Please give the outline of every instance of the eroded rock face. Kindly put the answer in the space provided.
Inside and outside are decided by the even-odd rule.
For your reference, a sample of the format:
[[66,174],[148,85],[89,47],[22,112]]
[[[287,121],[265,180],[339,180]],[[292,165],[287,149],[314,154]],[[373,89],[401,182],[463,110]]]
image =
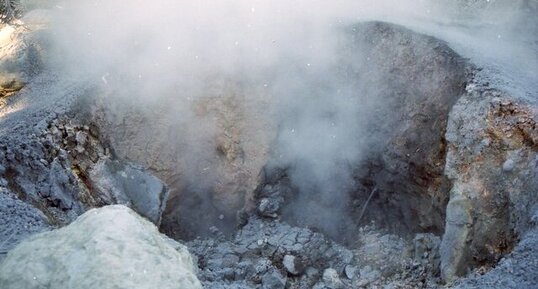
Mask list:
[[[345,84],[351,85],[354,99],[359,99],[357,112],[361,114],[361,135],[355,146],[361,148],[362,156],[350,164],[354,180],[339,190],[346,196],[329,194],[327,204],[318,204],[321,211],[334,210],[340,215],[350,214],[334,222],[343,229],[335,235],[341,237],[356,222],[374,220],[380,225],[401,233],[411,232],[430,232],[441,234],[444,228],[445,209],[451,184],[444,174],[446,151],[445,132],[449,113],[453,105],[464,91],[465,84],[468,78],[468,64],[445,43],[435,38],[420,34],[396,25],[378,22],[367,22],[346,28],[340,48],[339,68],[335,73],[341,73]],[[280,208],[283,212],[283,218],[290,222],[317,228],[322,221],[300,215],[307,200],[324,200],[323,194],[315,194],[316,187],[301,193],[301,188],[293,187],[294,181],[286,171],[288,167],[267,166],[265,182],[258,191],[261,202],[265,202],[271,191],[278,190],[279,194],[273,203],[284,203]],[[338,196],[346,199],[345,207],[333,208],[330,203]],[[374,188],[374,193],[363,216],[363,207]],[[260,203],[258,210],[263,207],[270,214],[274,213]],[[286,182],[292,187],[282,188],[282,182]],[[287,201],[278,201],[283,196]],[[297,164],[288,164],[291,168]],[[297,198],[301,194],[307,196]]]
[[372,67],[361,71],[375,71],[377,75],[361,75],[364,89],[377,90],[379,97],[385,100],[379,107],[385,113],[390,111],[390,115],[374,115],[371,122],[373,146],[379,148],[366,163],[371,168],[366,172],[359,172],[359,178],[370,188],[377,187],[379,191],[368,209],[372,218],[389,226],[402,226],[414,231],[443,232],[444,208],[447,201],[447,190],[449,185],[443,174],[446,150],[444,137],[449,110],[463,92],[467,78],[465,61],[443,42],[435,38],[417,34],[401,27],[378,23],[369,23],[357,27],[353,35],[353,48],[367,52],[359,59],[351,57],[355,65],[365,68]]
[[91,210],[87,212],[70,225],[61,229],[36,235],[28,239],[11,252],[0,267],[0,287],[8,289],[33,288],[121,288],[202,288],[194,272],[196,271],[192,258],[185,247],[159,233],[154,225],[139,216],[133,211],[124,206],[116,205]]
[[[538,233],[537,222],[532,222],[533,227],[527,233],[523,235],[521,240],[510,254],[501,259],[492,270],[486,273],[479,271],[472,274],[463,279],[457,280],[455,288],[459,289],[472,288],[482,289],[495,288],[504,288],[508,289],[527,288],[534,288],[538,282],[538,277],[536,273],[538,270]],[[538,213],[533,216],[538,217]]]
[[121,203],[131,207],[144,216],[158,224],[166,203],[168,189],[162,181],[143,169],[129,162],[119,159],[112,154],[105,141],[100,138],[98,130],[95,126],[83,125],[81,120],[64,116],[53,119],[50,123],[43,121],[35,125],[33,134],[24,138],[12,137],[0,140],[0,178],[4,187],[13,194],[42,211],[51,225],[66,225],[88,209],[93,207]]
[[[170,95],[158,96],[158,101],[124,99],[105,89],[104,94],[111,93],[108,97],[98,100],[93,117],[100,127],[104,137],[110,141],[111,146],[120,158],[132,160],[152,172],[166,183],[170,190],[169,200],[162,226],[165,233],[178,238],[191,238],[208,233],[209,224],[214,224],[224,231],[233,231],[237,211],[249,204],[253,192],[259,182],[258,176],[269,155],[270,144],[275,132],[272,123],[265,119],[267,107],[263,105],[265,96],[263,91],[250,91],[248,87],[240,86],[234,80],[216,79],[208,80],[202,94],[178,91]],[[253,105],[252,97],[257,97]]]
[[536,104],[499,91],[472,83],[468,88],[468,92],[460,99],[451,112],[447,133],[448,149],[446,174],[454,183],[450,195],[450,201],[447,208],[446,230],[441,248],[443,278],[450,280],[456,276],[465,274],[471,267],[492,264],[512,249],[519,236],[523,235],[528,227],[528,221],[534,205],[538,200],[537,195],[533,193],[538,187],[538,174],[537,149],[538,133],[536,122],[538,116]]

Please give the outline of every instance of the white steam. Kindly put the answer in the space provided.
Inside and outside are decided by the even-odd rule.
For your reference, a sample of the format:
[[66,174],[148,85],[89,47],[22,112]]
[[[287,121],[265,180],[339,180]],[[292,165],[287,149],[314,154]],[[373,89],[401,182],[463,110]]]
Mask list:
[[[456,21],[453,17],[459,15],[464,3],[479,3],[478,8],[489,4],[478,1],[454,1],[348,0],[323,1],[319,0],[212,0],[157,0],[153,1],[131,0],[75,0],[64,3],[57,13],[54,30],[57,55],[55,64],[79,81],[94,82],[128,104],[138,103],[142,106],[164,105],[169,120],[182,130],[170,132],[168,142],[172,147],[177,141],[183,144],[180,153],[187,168],[182,177],[207,184],[197,184],[202,188],[210,188],[219,180],[217,171],[209,178],[205,172],[206,167],[214,167],[216,130],[218,126],[210,118],[196,113],[196,99],[221,94],[214,91],[217,82],[228,81],[241,92],[240,106],[250,117],[242,120],[247,126],[259,117],[271,123],[267,128],[276,128],[273,152],[280,165],[290,167],[292,182],[301,189],[302,201],[312,204],[305,207],[307,214],[322,219],[336,217],[347,202],[346,193],[353,184],[352,166],[368,152],[368,140],[363,139],[368,110],[378,101],[371,92],[358,91],[341,72],[336,48],[342,35],[337,31],[347,25],[366,20],[378,19],[416,26],[432,19],[440,23],[465,22],[471,13]],[[272,132],[257,131],[250,134],[251,138],[267,138]],[[374,70],[359,73],[375,74]]]

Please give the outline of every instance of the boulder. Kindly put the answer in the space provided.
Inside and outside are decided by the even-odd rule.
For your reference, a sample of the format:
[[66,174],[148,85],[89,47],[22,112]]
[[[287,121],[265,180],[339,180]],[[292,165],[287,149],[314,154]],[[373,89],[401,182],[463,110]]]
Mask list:
[[165,184],[159,179],[142,168],[126,162],[115,160],[105,159],[98,162],[90,172],[89,177],[96,194],[108,198],[109,203],[116,203],[123,204],[128,206],[157,225],[160,225],[161,215],[164,210],[168,196],[168,190]]
[[125,206],[114,205],[88,211],[67,227],[33,236],[22,243],[10,252],[5,260],[0,266],[0,288],[7,289],[67,288],[72,289],[95,288],[145,288],[189,288],[196,289],[202,287],[196,276],[192,257],[184,246],[160,234],[155,226]]

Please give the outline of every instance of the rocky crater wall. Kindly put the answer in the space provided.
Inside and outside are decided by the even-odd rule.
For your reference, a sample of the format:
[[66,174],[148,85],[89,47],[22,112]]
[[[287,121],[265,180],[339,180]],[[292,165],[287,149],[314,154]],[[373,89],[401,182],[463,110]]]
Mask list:
[[[209,77],[201,95],[186,106],[177,105],[175,92],[160,99],[169,101],[150,103],[135,98],[113,97],[114,91],[101,86],[88,90],[86,95],[69,104],[69,109],[51,113],[27,128],[12,124],[8,118],[1,122],[1,131],[6,137],[0,141],[0,192],[11,208],[25,207],[27,214],[4,224],[5,239],[66,224],[90,208],[119,203],[126,204],[161,227],[161,231],[177,239],[193,239],[198,236],[211,236],[216,229],[230,235],[256,214],[255,223],[267,220],[280,221],[321,232],[342,243],[353,244],[361,226],[370,223],[405,237],[420,233],[432,233],[442,237],[439,259],[442,277],[449,281],[480,266],[490,266],[511,250],[529,228],[530,216],[536,209],[537,167],[536,104],[489,86],[475,76],[479,71],[442,41],[395,25],[379,22],[367,22],[343,28],[336,44],[339,54],[323,75],[307,74],[294,93],[302,100],[327,104],[328,108],[319,110],[323,124],[347,126],[342,120],[352,120],[353,134],[328,154],[323,148],[327,140],[322,127],[316,137],[303,139],[297,119],[307,122],[313,119],[292,104],[287,112],[297,118],[282,118],[273,112],[279,105],[272,102],[277,90],[269,90],[222,76]],[[341,87],[353,106],[344,116],[332,112],[331,106],[340,91],[334,87]],[[321,173],[310,168],[317,163],[304,158],[302,151],[319,152],[320,159],[335,162]],[[15,230],[19,223],[27,220],[36,226],[26,233]],[[294,60],[277,67],[276,72],[296,68]],[[179,115],[195,115],[198,123],[185,123]],[[31,91],[31,86],[21,89],[22,95]],[[26,140],[15,134],[30,135]],[[331,96],[323,103],[325,93]],[[13,94],[15,103],[19,94]]]

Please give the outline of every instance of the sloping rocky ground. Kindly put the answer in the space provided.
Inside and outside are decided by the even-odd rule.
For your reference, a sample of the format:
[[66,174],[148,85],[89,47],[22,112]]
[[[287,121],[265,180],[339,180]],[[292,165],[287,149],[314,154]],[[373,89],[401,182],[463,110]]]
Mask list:
[[[379,151],[357,171],[358,186],[352,195],[358,210],[351,209],[344,245],[327,237],[322,229],[291,219],[283,212],[296,192],[286,181],[285,167],[270,172],[270,142],[277,133],[244,143],[245,136],[252,136],[262,128],[275,128],[261,121],[250,127],[241,122],[248,118],[233,97],[214,108],[201,103],[201,111],[212,111],[224,123],[213,142],[222,157],[216,166],[224,172],[218,178],[227,185],[209,190],[217,196],[214,206],[201,211],[216,225],[204,229],[207,235],[197,239],[193,233],[187,247],[197,259],[198,277],[206,288],[436,288],[446,281],[454,281],[455,288],[535,288],[538,283],[538,237],[536,233],[537,173],[536,91],[531,87],[520,87],[521,94],[489,80],[488,75],[504,72],[484,69],[457,55],[447,43],[386,23],[375,22],[355,26],[357,45],[371,49],[370,60],[377,57],[390,81],[386,83],[375,77],[365,82],[377,81],[392,98],[407,97],[408,102],[393,104],[401,109],[384,129],[397,127],[395,134],[378,146]],[[36,29],[30,33],[15,29],[10,32],[10,41],[2,45],[1,67],[5,67],[0,109],[0,261],[20,242],[36,233],[67,225],[90,208],[119,203],[125,204],[163,228],[165,232],[184,237],[190,226],[181,227],[183,219],[160,219],[177,215],[173,206],[165,209],[168,199],[176,206],[189,191],[184,189],[181,170],[170,156],[176,152],[162,143],[134,143],[129,149],[129,140],[142,140],[153,127],[120,126],[124,123],[143,124],[136,113],[110,116],[112,106],[93,96],[102,93],[92,85],[82,86],[43,67],[41,59],[46,58],[46,31]],[[400,84],[425,82],[405,90]],[[113,136],[115,129],[125,130],[121,139]],[[396,68],[410,66],[412,70],[400,72]],[[364,217],[362,209],[365,203],[369,206]],[[225,196],[229,189],[239,195]],[[380,190],[370,199],[372,188]],[[168,186],[174,191],[170,200]]]

